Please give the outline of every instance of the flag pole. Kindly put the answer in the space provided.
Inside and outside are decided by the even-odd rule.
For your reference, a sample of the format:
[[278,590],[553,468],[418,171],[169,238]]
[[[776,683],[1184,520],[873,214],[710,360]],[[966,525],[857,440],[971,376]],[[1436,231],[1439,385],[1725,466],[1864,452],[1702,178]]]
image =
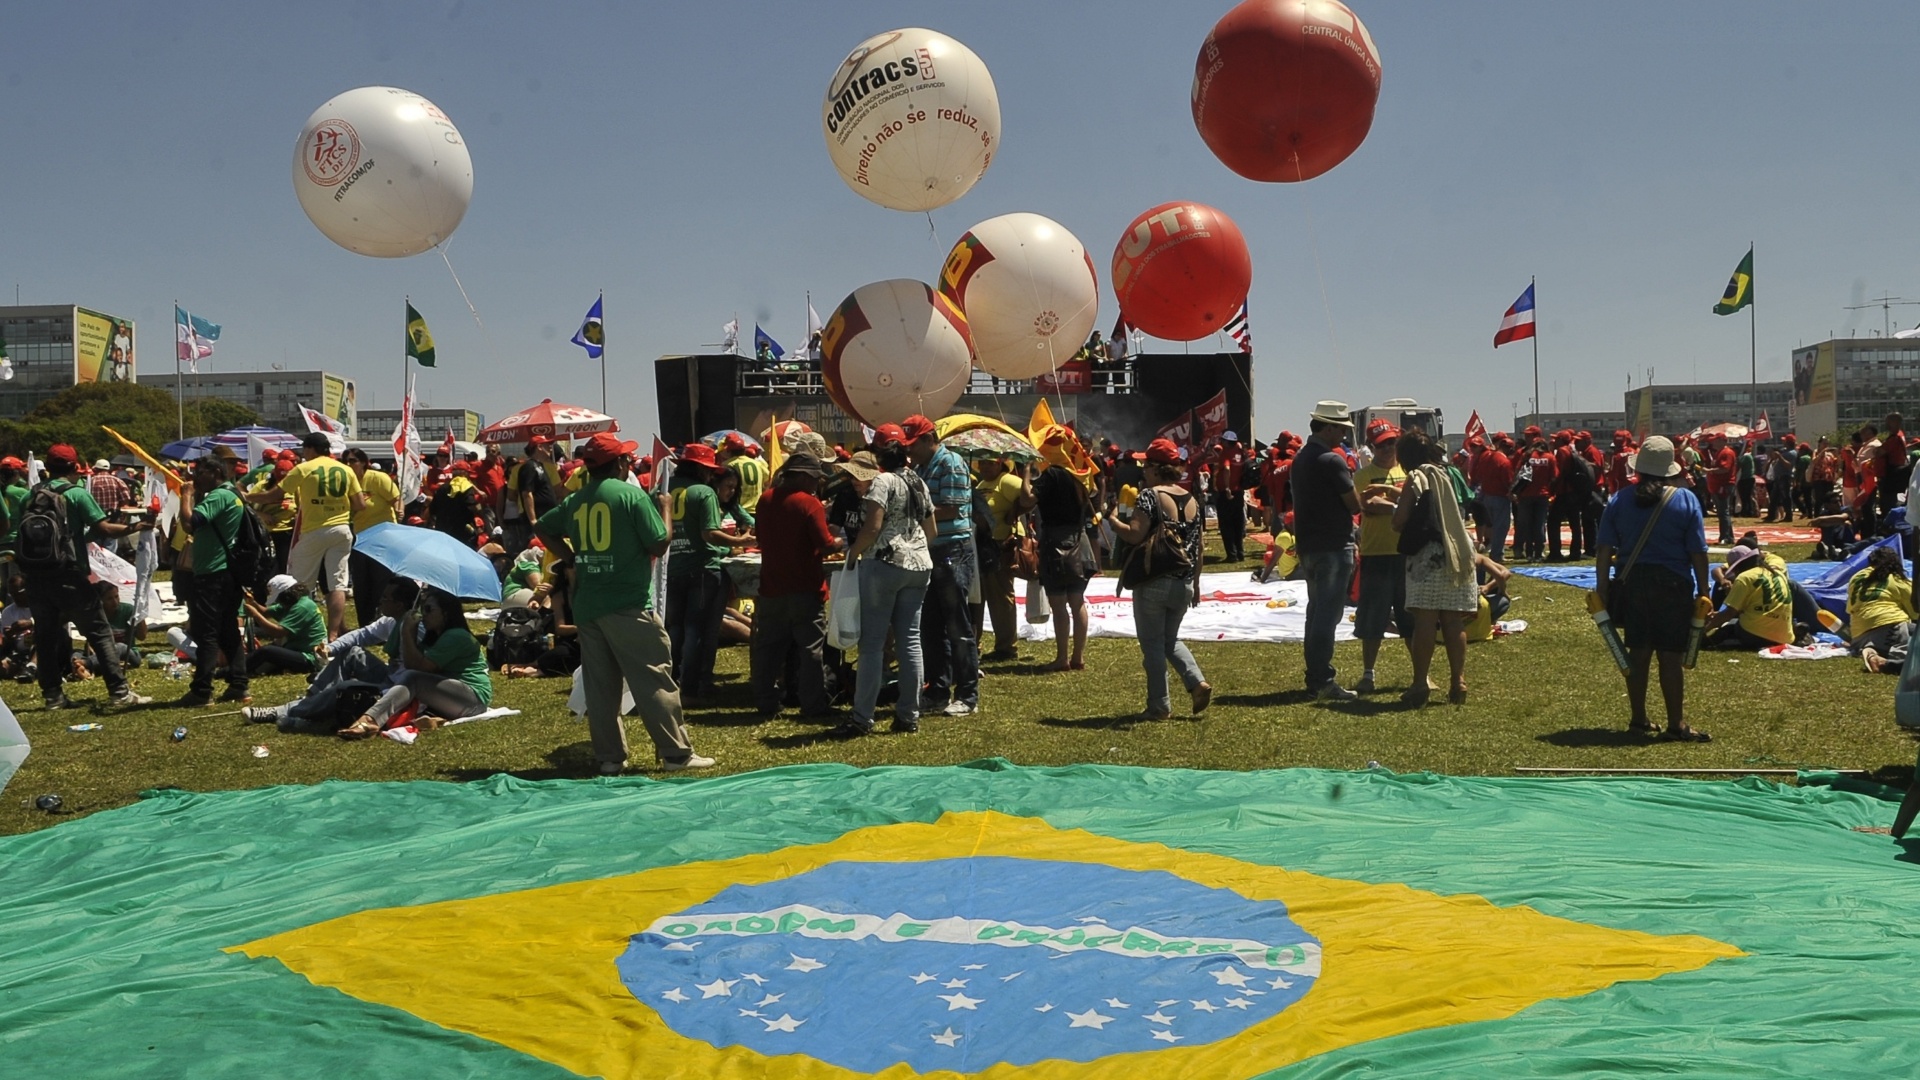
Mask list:
[[606,349],[604,331],[604,290],[602,290],[596,306],[601,308],[602,328],[602,334],[600,366],[602,397],[602,413],[606,414],[608,409],[605,353]]
[[1539,324],[1537,291],[1536,289],[1537,279],[1530,275],[1530,290],[1534,290],[1534,330],[1531,336],[1533,357],[1533,411],[1537,418],[1540,413],[1540,400],[1538,354],[1538,328]]
[[[1757,354],[1756,303],[1750,301],[1748,305],[1750,320],[1750,417],[1758,410],[1757,391]],[[1750,272],[1748,287],[1750,297],[1753,293],[1753,276]],[[1754,249],[1754,244],[1750,240],[1749,263],[1750,267]]]
[[178,421],[177,439],[184,440],[184,395],[183,380],[180,365],[178,334],[177,326],[179,314],[183,309],[179,305],[176,297],[176,397]]
[[[403,347],[403,376],[402,381],[403,401],[408,395],[410,374],[409,357],[409,351]],[[407,312],[410,307],[410,295],[403,294],[403,330],[408,325]]]

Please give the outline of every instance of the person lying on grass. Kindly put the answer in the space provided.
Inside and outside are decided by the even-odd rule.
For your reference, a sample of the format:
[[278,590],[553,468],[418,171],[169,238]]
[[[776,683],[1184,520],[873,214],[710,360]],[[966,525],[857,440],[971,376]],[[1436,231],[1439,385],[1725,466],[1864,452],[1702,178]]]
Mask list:
[[[414,607],[420,589],[411,579],[395,578],[388,583],[378,602],[379,619],[317,647],[316,652],[327,657],[326,665],[311,683],[305,697],[274,707],[245,707],[241,713],[251,722],[276,723],[281,731],[332,734],[359,716],[362,708],[390,687],[403,671],[403,651],[395,640],[401,618]],[[384,648],[389,656],[384,661],[371,651],[376,645]]]
[[[445,591],[429,586],[422,593],[418,605],[400,619],[397,634],[406,670],[367,712],[339,733],[342,739],[355,740],[373,737],[410,706],[417,706],[418,712],[445,721],[477,715],[489,707],[493,687],[482,647],[469,631],[459,600]],[[424,641],[415,633],[419,625],[427,629]]]
[[1852,653],[1860,657],[1865,672],[1897,674],[1906,658],[1916,613],[1911,586],[1900,553],[1891,546],[1873,549],[1866,567],[1851,577],[1847,589],[1847,605]]

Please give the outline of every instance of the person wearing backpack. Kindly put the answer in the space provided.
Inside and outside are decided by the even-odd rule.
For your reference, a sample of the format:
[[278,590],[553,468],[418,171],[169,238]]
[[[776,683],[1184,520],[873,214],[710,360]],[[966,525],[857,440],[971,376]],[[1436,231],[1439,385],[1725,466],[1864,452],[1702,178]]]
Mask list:
[[[250,701],[248,673],[238,618],[246,585],[235,558],[247,512],[231,482],[226,460],[210,454],[194,461],[189,481],[180,488],[180,527],[191,537],[176,569],[176,583],[192,582],[187,594],[188,632],[196,644],[193,676],[188,692],[174,704],[178,707],[201,707],[213,702],[213,682],[217,672],[228,684],[220,700],[244,704]],[[227,670],[219,673],[221,660],[226,660]]]
[[42,630],[35,637],[38,678],[46,709],[61,709],[71,706],[63,692],[63,677],[72,667],[72,640],[63,628],[70,621],[86,640],[109,692],[108,705],[116,707],[150,704],[151,698],[134,693],[118,661],[111,629],[103,613],[97,592],[89,581],[88,538],[116,538],[153,528],[150,520],[134,524],[110,522],[84,486],[75,481],[80,460],[74,447],[58,443],[49,448],[46,466],[51,479],[34,488],[23,505],[16,533],[15,556],[27,579],[27,594],[34,625]]
[[1169,663],[1174,667],[1190,695],[1192,715],[1199,716],[1209,705],[1213,690],[1188,647],[1179,638],[1180,625],[1189,607],[1197,600],[1205,520],[1204,508],[1179,482],[1183,467],[1178,449],[1170,439],[1155,439],[1146,450],[1145,490],[1141,492],[1130,517],[1115,523],[1120,540],[1138,545],[1123,567],[1122,578],[1133,590],[1137,635],[1147,680],[1147,703],[1141,719],[1162,721],[1171,717],[1170,687],[1166,676]]

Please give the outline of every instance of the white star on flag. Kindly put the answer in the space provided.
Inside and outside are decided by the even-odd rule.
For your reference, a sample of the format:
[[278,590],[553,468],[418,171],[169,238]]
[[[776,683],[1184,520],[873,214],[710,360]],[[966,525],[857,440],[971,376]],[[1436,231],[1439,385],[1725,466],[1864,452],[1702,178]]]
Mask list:
[[1190,1001],[1191,1007],[1197,1011],[1201,1011],[1212,1013],[1217,1011],[1218,1007],[1212,1004],[1210,1000]]
[[1070,1021],[1070,1028],[1090,1027],[1102,1031],[1105,1024],[1111,1022],[1113,1018],[1099,1014],[1095,1009],[1089,1009],[1085,1013],[1077,1014],[1067,1011]]
[[662,996],[664,999],[678,1003],[689,1000],[688,995],[684,994],[679,987],[675,987],[665,992]]
[[808,972],[824,968],[825,964],[812,958],[802,957],[797,954],[790,954],[793,958],[793,962],[787,966],[786,970],[790,970],[802,972]]
[[684,951],[693,952],[696,945],[702,942],[672,942],[662,947],[664,951]]
[[1217,984],[1244,987],[1250,982],[1249,977],[1237,969],[1229,967],[1211,973],[1216,980]]
[[755,1009],[743,1009],[738,1010],[739,1015],[745,1017],[760,1017],[763,1015]]
[[1268,982],[1268,986],[1273,989],[1289,989],[1294,985],[1283,977],[1277,976]]
[[1231,1007],[1242,1009],[1246,1009],[1251,1006],[1251,1002],[1243,998],[1237,997],[1226,999],[1225,1004]]
[[1143,1018],[1153,1023],[1169,1025],[1174,1022],[1174,1018],[1161,1012],[1157,1011],[1155,1013],[1149,1014],[1144,1014]]
[[937,975],[932,975],[922,972],[910,977],[916,984],[920,984],[937,979]]
[[984,1001],[984,999],[974,999],[957,992],[950,995],[942,995],[938,996],[940,1000],[948,1001],[950,1012],[961,1009],[976,1010],[976,1006]]
[[1162,1000],[1156,1001],[1156,1008],[1163,1008],[1167,1006],[1177,1004],[1179,999],[1166,999]]
[[1020,971],[1001,977],[1000,979],[1003,983],[1012,981],[1024,974],[1024,971]]
[[783,1013],[782,1017],[776,1020],[761,1019],[768,1032],[777,1031],[792,1033],[802,1024],[807,1022],[803,1019],[795,1019],[789,1014]]
[[696,984],[696,988],[702,992],[703,999],[730,996],[731,987],[736,984],[739,980],[726,980],[717,979],[711,984]]
[[764,977],[757,974],[749,973],[742,973],[740,978],[754,982],[756,986],[763,986],[767,980]]
[[983,969],[987,966],[983,964],[970,964],[962,966],[962,970],[979,970]]
[[1037,1007],[1036,1007],[1034,1011],[1045,1013],[1053,1010],[1054,1005],[1050,1003],[1046,1003]]
[[784,995],[780,994],[767,994],[762,1000],[756,1003],[756,1007],[763,1007],[781,1001]]
[[1180,1041],[1183,1037],[1173,1034],[1171,1031],[1162,1029],[1153,1031],[1151,1036],[1153,1039],[1169,1043],[1174,1043]]
[[953,1048],[963,1036],[956,1033],[948,1026],[944,1032],[929,1036],[932,1040],[941,1045]]
[[1087,917],[1081,917],[1078,921],[1084,924],[1088,924],[1097,923],[1105,925],[1105,921],[1102,917],[1096,916],[1091,916]]
[[944,988],[955,989],[963,988],[968,985],[968,980],[960,979],[955,978],[942,984]]

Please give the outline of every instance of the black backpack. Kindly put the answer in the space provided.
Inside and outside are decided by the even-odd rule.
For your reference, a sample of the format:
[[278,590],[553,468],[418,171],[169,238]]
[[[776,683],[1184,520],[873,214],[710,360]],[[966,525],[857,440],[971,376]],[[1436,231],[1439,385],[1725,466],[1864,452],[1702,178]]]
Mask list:
[[263,593],[273,545],[271,534],[256,512],[242,499],[239,503],[241,514],[231,545],[222,537],[217,526],[211,526],[215,539],[220,541],[226,555],[228,573],[232,574],[243,588],[258,594]]
[[15,544],[15,557],[29,572],[50,573],[79,568],[82,564],[75,538],[71,533],[68,502],[63,492],[74,487],[69,481],[63,489],[55,489],[52,485],[63,481],[48,481],[34,488],[24,506]]

